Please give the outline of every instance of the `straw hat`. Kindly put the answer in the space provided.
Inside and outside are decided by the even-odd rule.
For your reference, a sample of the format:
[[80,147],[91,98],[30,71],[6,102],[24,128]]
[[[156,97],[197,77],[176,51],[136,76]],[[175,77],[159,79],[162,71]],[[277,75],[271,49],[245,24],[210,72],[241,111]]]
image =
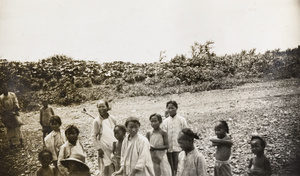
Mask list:
[[76,168],[81,171],[89,171],[89,167],[85,164],[85,156],[84,156],[81,154],[76,153],[72,153],[69,158],[62,160],[61,159],[61,164],[67,168],[69,169],[69,165],[71,162],[75,162],[76,164]]

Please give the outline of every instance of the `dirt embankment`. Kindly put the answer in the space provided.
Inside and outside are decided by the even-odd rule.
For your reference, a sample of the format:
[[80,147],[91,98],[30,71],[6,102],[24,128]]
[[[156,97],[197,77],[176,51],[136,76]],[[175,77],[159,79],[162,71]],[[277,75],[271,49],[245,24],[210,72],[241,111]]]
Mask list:
[[[141,119],[141,124],[140,132],[143,134],[151,128],[148,118],[152,113],[159,113],[163,115],[165,110],[165,105],[168,100],[176,100],[179,105],[178,113],[186,118],[190,127],[201,135],[201,139],[196,142],[196,146],[204,155],[206,159],[209,174],[212,175],[214,162],[213,155],[215,148],[211,147],[208,138],[214,135],[214,126],[218,120],[225,119],[229,125],[229,130],[234,142],[231,164],[234,175],[244,175],[250,158],[253,157],[248,143],[252,133],[257,132],[265,137],[267,141],[266,154],[270,159],[274,175],[296,175],[296,169],[300,163],[296,155],[299,151],[298,147],[300,144],[300,116],[299,112],[300,94],[300,79],[288,79],[288,80],[248,84],[233,89],[209,91],[207,92],[177,94],[158,97],[134,97],[130,98],[116,99],[111,102],[112,109],[110,113],[118,118],[118,123],[123,123],[128,116],[136,116]],[[31,112],[29,113],[21,113],[22,118],[27,123],[23,127],[25,138],[25,148],[21,149],[8,150],[5,145],[7,141],[3,136],[3,127],[1,133],[1,159],[0,164],[5,167],[0,168],[0,175],[30,175],[34,173],[40,165],[37,159],[37,154],[42,148],[42,135],[41,128],[39,124],[39,112]],[[61,117],[63,122],[62,130],[69,124],[74,124],[78,126],[81,132],[80,139],[87,151],[88,155],[87,162],[92,171],[93,175],[97,175],[96,153],[92,145],[90,136],[92,119],[81,112],[83,108],[97,117],[96,100],[78,105],[64,107],[53,105],[55,113]]]

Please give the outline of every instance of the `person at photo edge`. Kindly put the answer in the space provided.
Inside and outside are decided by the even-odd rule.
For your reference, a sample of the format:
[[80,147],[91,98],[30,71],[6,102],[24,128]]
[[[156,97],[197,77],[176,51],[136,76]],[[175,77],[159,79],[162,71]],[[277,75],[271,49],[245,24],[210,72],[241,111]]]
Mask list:
[[8,92],[8,86],[7,84],[3,84],[2,89],[3,94],[0,97],[0,115],[3,123],[7,130],[7,137],[9,141],[10,147],[10,148],[14,148],[15,146],[15,139],[17,139],[21,147],[23,147],[23,135],[21,129],[21,125],[23,125],[19,118],[19,104],[16,95],[12,92]]

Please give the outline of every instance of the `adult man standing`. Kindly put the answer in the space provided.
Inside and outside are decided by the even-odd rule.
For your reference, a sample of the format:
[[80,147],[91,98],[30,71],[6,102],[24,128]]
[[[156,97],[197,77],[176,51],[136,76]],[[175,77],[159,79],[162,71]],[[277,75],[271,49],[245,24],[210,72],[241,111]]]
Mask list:
[[10,148],[14,148],[14,144],[13,139],[18,139],[20,143],[21,146],[23,146],[23,136],[20,128],[23,123],[20,121],[18,117],[19,115],[18,110],[19,112],[19,106],[18,101],[16,95],[12,92],[8,92],[8,86],[4,85],[2,91],[3,89],[3,93],[0,97],[0,114],[2,118],[2,121],[7,130],[7,136],[10,144]]
[[113,142],[116,141],[113,130],[116,124],[116,122],[115,118],[114,118],[107,113],[110,109],[110,108],[107,101],[101,100],[97,103],[98,113],[99,111],[99,117],[95,118],[93,122],[92,137],[94,145],[98,152],[98,162],[100,174],[100,176],[110,176],[114,171],[114,167],[111,159],[112,149]]

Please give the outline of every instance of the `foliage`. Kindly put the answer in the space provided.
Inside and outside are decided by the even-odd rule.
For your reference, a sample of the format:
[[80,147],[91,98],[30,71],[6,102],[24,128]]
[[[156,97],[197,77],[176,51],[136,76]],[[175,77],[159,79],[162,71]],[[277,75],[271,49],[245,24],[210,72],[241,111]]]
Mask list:
[[[192,91],[198,91],[230,87],[243,82],[251,81],[256,78],[264,80],[281,79],[295,77],[300,77],[300,47],[283,51],[277,49],[273,51],[267,51],[262,54],[256,52],[255,48],[249,51],[243,50],[239,53],[230,55],[217,56],[211,50],[211,45],[214,43],[209,41],[204,44],[200,44],[196,42],[191,47],[191,59],[184,55],[177,55],[168,62],[162,62],[165,53],[161,51],[160,62],[141,64],[117,61],[113,62],[100,64],[96,62],[75,60],[69,57],[62,55],[57,55],[35,62],[9,62],[4,59],[0,60],[0,84],[7,83],[12,91],[16,92],[18,97],[26,97],[29,95],[44,92],[52,103],[62,104],[67,105],[73,103],[89,100],[86,95],[78,95],[78,89],[83,88],[91,88],[95,86],[110,87],[112,93],[119,93],[132,96],[147,95],[157,95],[157,92],[165,93],[167,92],[154,90],[170,88],[170,92],[182,92],[182,90],[189,91],[189,88],[176,91],[172,91],[174,86],[182,85],[187,87],[199,84],[201,88],[196,88]],[[141,88],[134,88],[134,86],[140,84],[148,86],[146,92],[137,92],[140,91],[146,91]],[[22,98],[22,107],[25,107],[26,103],[25,98]],[[37,104],[40,98],[37,98]],[[57,96],[54,92],[58,92]]]

